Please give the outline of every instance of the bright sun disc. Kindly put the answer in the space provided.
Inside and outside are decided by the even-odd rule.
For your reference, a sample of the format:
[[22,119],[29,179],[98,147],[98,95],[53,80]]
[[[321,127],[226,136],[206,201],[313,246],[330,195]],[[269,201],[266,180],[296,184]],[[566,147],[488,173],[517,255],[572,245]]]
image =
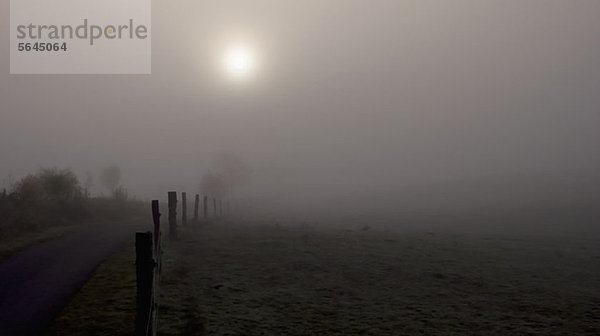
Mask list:
[[226,53],[224,58],[224,62],[225,70],[231,75],[235,77],[245,77],[253,71],[255,64],[255,58],[253,52],[248,48],[244,46],[235,46],[228,49]]

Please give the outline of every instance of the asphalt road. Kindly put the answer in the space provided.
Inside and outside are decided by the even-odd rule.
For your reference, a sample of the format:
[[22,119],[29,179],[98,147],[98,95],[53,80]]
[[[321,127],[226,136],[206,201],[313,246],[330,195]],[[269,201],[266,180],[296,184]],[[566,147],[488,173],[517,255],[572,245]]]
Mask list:
[[22,335],[39,335],[87,280],[98,265],[113,252],[124,246],[140,227],[128,225],[112,225],[101,227],[97,226],[86,228],[79,232],[37,245],[12,256],[0,263],[0,336]]

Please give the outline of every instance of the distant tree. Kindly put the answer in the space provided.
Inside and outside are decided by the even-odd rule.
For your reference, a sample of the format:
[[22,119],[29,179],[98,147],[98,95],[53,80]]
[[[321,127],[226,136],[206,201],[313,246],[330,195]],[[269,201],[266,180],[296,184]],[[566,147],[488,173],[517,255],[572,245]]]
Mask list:
[[9,189],[12,189],[14,187],[15,183],[14,175],[13,174],[11,169],[8,174],[8,185]]
[[121,171],[119,167],[115,166],[111,166],[104,168],[101,172],[100,176],[100,180],[104,187],[108,189],[113,194],[119,184],[121,177]]
[[252,174],[251,168],[237,155],[231,152],[224,152],[216,156],[215,168],[222,176],[228,192],[232,193],[233,189],[244,185],[249,181]]
[[210,197],[221,198],[226,194],[227,190],[227,186],[223,177],[221,174],[213,173],[208,173],[203,175],[200,185],[200,191],[205,195]]
[[115,188],[113,192],[113,197],[115,200],[122,201],[127,201],[128,199],[128,191],[124,187],[120,186],[116,188]]
[[93,175],[88,171],[87,170],[84,185],[85,191],[85,195],[86,197],[90,197],[92,188],[94,183]]

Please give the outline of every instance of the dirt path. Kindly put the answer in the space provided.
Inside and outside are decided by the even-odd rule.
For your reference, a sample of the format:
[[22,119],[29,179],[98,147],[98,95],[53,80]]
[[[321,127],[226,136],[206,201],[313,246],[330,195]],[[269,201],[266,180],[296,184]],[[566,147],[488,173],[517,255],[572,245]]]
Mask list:
[[36,335],[43,331],[45,327],[60,311],[74,293],[84,284],[96,267],[112,253],[124,245],[139,227],[132,225],[112,225],[100,227],[96,226],[87,228],[79,232],[37,245],[14,255],[0,263],[0,335]]

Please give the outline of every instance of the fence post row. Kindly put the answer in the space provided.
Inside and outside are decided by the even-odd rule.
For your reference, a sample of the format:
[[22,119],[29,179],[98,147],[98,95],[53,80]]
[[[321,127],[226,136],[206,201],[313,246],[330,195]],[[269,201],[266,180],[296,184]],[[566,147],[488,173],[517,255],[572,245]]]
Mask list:
[[[136,232],[136,268],[137,288],[135,330],[135,335],[138,336],[151,334],[156,335],[157,329],[158,293],[161,263],[160,219],[159,200],[152,200],[151,204],[154,234],[150,232]],[[177,194],[174,190],[168,193],[169,238],[177,238]],[[223,216],[223,200],[219,198],[219,203],[217,208],[217,199],[213,198],[214,217]],[[185,225],[187,220],[187,202],[186,193],[182,191],[182,224]],[[199,195],[195,194],[194,221],[198,221]],[[208,217],[208,196],[204,196],[203,205],[204,219]],[[227,212],[230,213],[230,201],[227,199]],[[154,259],[153,256],[153,245],[154,247]]]
[[173,191],[172,192],[168,192],[168,199],[169,221],[169,237],[175,239],[173,238],[177,238],[177,210],[176,212],[177,206],[177,193]]

